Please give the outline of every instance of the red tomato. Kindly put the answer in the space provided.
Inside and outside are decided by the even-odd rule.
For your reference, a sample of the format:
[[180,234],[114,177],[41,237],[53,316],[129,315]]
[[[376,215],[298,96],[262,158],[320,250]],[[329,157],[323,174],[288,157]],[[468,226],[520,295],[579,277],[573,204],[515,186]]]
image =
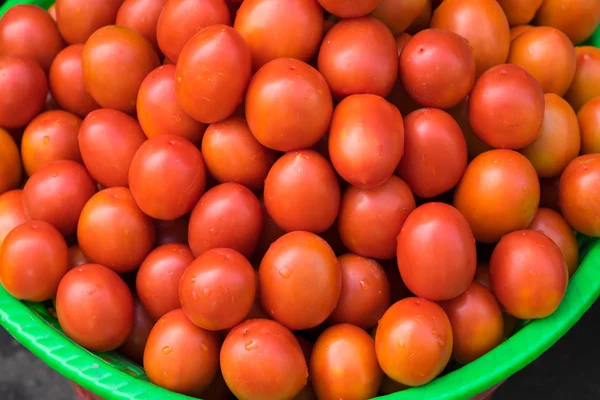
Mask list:
[[287,232],[302,230],[321,234],[334,224],[340,208],[340,187],[337,175],[329,162],[315,151],[309,150],[302,150],[287,153],[274,163],[265,180],[264,195],[265,206],[267,211],[277,225]]
[[380,21],[371,17],[342,20],[332,27],[323,40],[318,57],[318,69],[323,75],[329,86],[334,97],[341,98],[354,94],[369,93],[385,97],[391,92],[398,74],[398,65],[397,50],[394,37],[388,28]]
[[81,249],[78,245],[74,245],[68,248],[68,269],[70,270],[79,266],[90,263],[89,259],[84,255]]
[[395,37],[395,38],[398,54],[399,57],[404,47],[412,37],[413,36],[407,33],[401,33]]
[[39,170],[27,182],[23,190],[23,205],[28,216],[32,219],[45,221],[51,224],[66,236],[76,233],[79,217],[84,206],[96,191],[96,185],[85,168],[80,164],[70,160],[61,160],[52,162]]
[[467,364],[493,349],[503,341],[504,335],[504,319],[502,311],[496,299],[489,289],[474,281],[462,294],[455,298],[439,303],[447,315],[452,327],[453,337],[453,345],[452,356],[458,363]]
[[4,15],[0,19],[0,53],[4,55],[9,55],[26,58],[30,57],[36,60],[45,71],[48,71],[53,59],[65,45],[56,25],[56,24],[47,12],[43,9],[37,6],[28,4],[18,4],[8,9]]
[[527,230],[512,232],[504,236],[495,248],[490,261],[490,281],[492,290],[499,301],[509,314],[524,320],[547,317],[554,312],[559,305],[566,291],[568,279],[568,268],[560,249],[549,237],[542,233],[535,231]]
[[305,359],[301,348],[293,334],[285,327],[274,321],[263,319],[254,319],[242,323],[231,330],[223,344],[220,355],[220,364],[224,379],[230,389],[238,399],[261,399],[268,400],[291,399],[300,392],[307,382],[308,371]]
[[522,33],[534,27],[531,25],[519,25],[517,26],[511,27],[510,32],[510,40],[511,42]]
[[476,256],[475,239],[467,221],[460,212],[451,206],[443,203],[428,203],[419,207],[408,216],[398,237],[397,252],[397,261],[401,276],[408,289],[417,296],[436,301],[453,299],[465,291],[473,279],[475,274],[477,260]]
[[323,11],[316,0],[287,0],[283,2],[276,0],[244,0],[236,14],[234,27],[243,37],[250,47],[253,70],[257,70],[269,61],[283,57],[296,59],[307,62],[314,56],[318,49],[323,36],[324,25],[323,20]]
[[576,44],[582,43],[592,35],[600,22],[600,3],[594,0],[570,0],[567,8],[561,0],[544,0],[541,6],[538,10],[534,22],[538,25],[543,25],[555,27],[566,33],[569,38]]
[[22,190],[11,190],[0,195],[0,249],[2,248],[2,244],[9,233],[15,228],[23,223],[28,221],[29,219],[26,214],[22,202]]
[[479,242],[492,243],[497,242],[504,235],[512,231],[526,228],[532,221],[539,205],[540,197],[540,185],[535,170],[529,161],[519,153],[509,150],[491,150],[479,155],[468,165],[464,175],[457,187],[454,196],[454,205],[467,219],[475,237]]
[[361,399],[373,398],[377,395],[383,374],[377,360],[373,338],[363,330],[353,325],[347,324],[341,324],[330,327],[321,334],[314,345],[310,360],[310,371],[311,379],[315,392],[319,399],[328,400],[348,399],[352,398]]
[[399,75],[403,85],[410,96],[418,103],[426,107],[449,108],[455,106],[469,93],[475,81],[475,61],[471,47],[465,39],[451,31],[439,29],[427,29],[418,33],[406,43],[399,58]]
[[498,0],[499,3],[506,15],[508,21],[511,26],[516,25],[526,24],[532,21],[536,12],[542,4],[544,0],[531,0],[527,1],[515,0]]
[[118,11],[115,24],[121,26],[127,27],[136,31],[143,35],[152,45],[157,52],[160,51],[157,40],[157,23],[162,10],[168,0],[125,0]]
[[322,323],[334,310],[340,296],[342,281],[341,270],[335,254],[326,241],[314,234],[302,231],[297,231],[286,234],[274,242],[266,253],[259,267],[259,275],[261,303],[270,316],[290,329],[296,330],[312,328]]
[[359,1],[351,0],[319,0],[319,4],[328,12],[340,18],[355,18],[367,15],[375,9],[381,0],[363,0]]
[[5,238],[0,249],[0,280],[5,290],[18,299],[36,302],[48,300],[55,296],[59,283],[67,271],[68,265],[68,250],[66,242],[60,233],[49,224],[43,221],[27,221],[15,227]]
[[136,102],[139,89],[143,80],[151,71],[159,66],[160,62],[156,53],[151,44],[139,33],[129,28],[118,26],[106,26],[93,33],[84,45],[82,56],[82,66],[85,88],[89,93],[102,107],[111,108],[128,113],[134,113],[136,109]]
[[342,198],[338,221],[338,228],[341,239],[346,247],[352,252],[362,256],[383,259],[390,259],[396,256],[396,239],[407,217],[416,207],[415,200],[407,184],[396,176],[393,176],[384,183],[376,188],[368,189],[362,189],[352,186],[346,189]]
[[[407,32],[411,34],[415,34],[420,31],[428,28],[430,24],[433,9],[432,0],[415,0],[416,5],[422,4],[421,10],[417,17],[415,18],[407,29]],[[403,0],[400,4],[407,4]]]
[[193,118],[204,123],[214,123],[229,117],[236,109],[241,102],[251,77],[251,62],[250,51],[242,36],[234,29],[225,25],[212,25],[201,30],[188,41],[181,52],[176,68],[176,81],[175,81],[177,100],[182,109]]
[[83,252],[91,261],[100,263],[119,273],[123,273],[136,270],[153,247],[155,240],[155,229],[150,218],[144,214],[137,206],[129,189],[118,187],[103,190],[95,194],[87,203],[82,210],[77,230],[78,243]]
[[84,163],[93,178],[105,187],[120,186],[128,186],[128,173],[135,154],[146,138],[141,128],[135,119],[119,111],[110,109],[100,109],[91,112],[83,121],[79,133],[79,146]]
[[309,65],[301,61],[288,58],[279,58],[264,65],[253,77],[248,88],[245,105],[246,115],[250,129],[257,140],[266,147],[280,151],[288,151],[297,150],[313,146],[324,136],[328,129],[333,111],[333,101],[326,81],[318,71]]
[[470,160],[484,152],[493,149],[491,147],[476,136],[469,122],[468,115],[468,110],[469,96],[467,96],[456,106],[446,111],[455,119],[462,131],[466,141],[469,160]]
[[592,99],[600,95],[600,49],[590,46],[575,47],[577,65],[574,77],[568,90],[564,97],[571,105],[576,112],[586,103]]
[[0,129],[0,194],[12,189],[14,189],[20,184],[22,173],[22,166],[18,148],[10,134],[1,128]]
[[143,364],[143,356],[148,337],[152,328],[153,328],[154,322],[150,317],[142,304],[138,298],[134,298],[134,313],[133,326],[131,332],[123,344],[119,347],[118,351],[135,362],[141,365]]
[[446,314],[440,306],[427,300],[411,297],[399,301],[389,308],[380,321],[376,332],[375,345],[377,358],[384,373],[397,382],[409,386],[419,386],[429,382],[439,375],[447,365],[452,353],[453,341],[452,328]]
[[377,325],[378,321],[390,305],[390,285],[385,272],[380,264],[374,260],[349,253],[338,257],[342,275],[342,287],[340,296],[335,309],[329,318],[329,322],[334,324],[341,323],[353,324],[364,329],[369,329]]
[[117,14],[123,0],[108,0],[100,2],[84,0],[56,0],[56,8],[57,24],[62,37],[70,44],[85,43],[94,32],[102,27],[115,23]]
[[[429,15],[431,12],[431,7],[430,0],[380,0],[371,15],[380,20],[388,26],[392,33],[396,35],[401,33],[408,29],[417,19],[423,12],[429,9]],[[427,22],[425,29],[429,24]]]
[[596,237],[600,237],[600,154],[587,154],[579,157],[570,162],[561,175],[559,186],[559,203],[561,212],[567,222],[571,226],[577,231],[586,235]]
[[404,152],[404,131],[402,117],[397,108],[379,96],[368,94],[352,95],[341,101],[335,109],[331,124],[329,136],[329,151],[332,163],[338,174],[349,183],[360,188],[371,188],[381,185],[392,176]]
[[78,135],[82,120],[78,117],[65,111],[57,110],[44,112],[32,120],[23,133],[21,144],[21,152],[23,160],[23,165],[28,175],[31,176],[52,161],[69,160],[75,161],[81,164],[83,163],[79,148]]
[[156,229],[156,245],[158,246],[170,243],[181,243],[188,244],[188,218],[179,218],[171,221],[164,221],[156,220],[154,221]]
[[577,115],[579,124],[581,139],[581,153],[583,154],[600,153],[600,95],[586,103],[579,111]]
[[187,245],[179,243],[170,243],[158,247],[148,254],[142,263],[136,275],[136,291],[141,301],[151,318],[156,321],[164,315],[171,311],[181,308],[179,296],[179,286],[183,273],[191,262],[194,261],[194,257],[190,249]]

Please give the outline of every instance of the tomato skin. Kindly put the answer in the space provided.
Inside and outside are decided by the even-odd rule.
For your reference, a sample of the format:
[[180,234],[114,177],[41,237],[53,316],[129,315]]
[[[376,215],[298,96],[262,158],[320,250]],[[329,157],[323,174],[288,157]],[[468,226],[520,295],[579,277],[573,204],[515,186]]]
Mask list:
[[46,221],[58,229],[63,235],[67,236],[76,232],[79,217],[84,206],[87,202],[96,192],[96,185],[87,171],[82,165],[70,160],[53,161],[30,177],[23,190],[23,205],[28,216],[32,219]]
[[118,11],[115,24],[121,26],[125,26],[138,32],[144,36],[152,45],[157,52],[160,51],[157,40],[157,23],[162,10],[168,0],[125,0]]
[[471,47],[465,39],[452,31],[439,29],[426,29],[416,34],[405,45],[399,58],[399,75],[403,86],[411,97],[418,103],[426,107],[449,108],[459,103],[470,91],[475,81],[475,61]]
[[377,19],[370,17],[364,17],[353,19],[343,20],[337,23],[332,27],[323,40],[318,57],[318,69],[324,77],[328,84],[334,97],[340,99],[353,94],[371,93],[384,97],[390,93],[396,81],[398,70],[397,50],[394,37],[385,25]]
[[302,231],[295,231],[284,235],[273,243],[263,258],[259,268],[259,278],[261,303],[270,316],[290,329],[296,330],[312,328],[322,323],[333,312],[340,296],[342,281],[341,270],[335,254],[326,241],[314,234]]
[[559,0],[544,0],[536,15],[534,22],[537,25],[549,26],[557,28],[564,32],[571,40],[575,45],[583,42],[591,36],[600,22],[600,3],[593,0],[575,0],[569,2],[569,7],[564,7],[564,4]]
[[153,328],[154,322],[149,316],[142,304],[136,296],[134,299],[134,315],[133,324],[131,332],[123,344],[118,349],[119,352],[142,366],[143,363],[143,356],[146,343],[151,330]]
[[589,101],[581,108],[577,114],[579,124],[581,139],[581,154],[600,153],[600,96]]
[[20,184],[22,173],[22,169],[21,160],[18,148],[10,134],[0,127],[0,194],[16,188]]
[[518,25],[516,26],[511,27],[510,32],[510,40],[511,42],[517,38],[520,34],[534,27],[531,25]]
[[310,369],[311,379],[315,392],[319,399],[363,399],[372,398],[377,395],[383,374],[376,358],[374,340],[363,329],[350,324],[339,324],[326,329],[319,337],[314,345],[310,360]]
[[135,119],[120,111],[109,109],[100,109],[91,112],[82,122],[79,135],[79,145],[84,164],[94,179],[105,187],[128,186],[128,173],[135,154],[147,138]]
[[[226,338],[221,349],[220,358],[220,364],[224,379],[230,389],[238,399],[243,400],[257,399],[274,400],[293,399],[307,383],[308,371],[307,365],[301,348],[293,334],[282,325],[274,321],[263,319],[255,319],[244,322],[233,328]],[[255,372],[261,370],[261,375]]]
[[54,21],[56,22],[56,3],[53,3],[47,10],[48,13],[53,20]]
[[553,313],[559,305],[566,291],[568,280],[568,268],[560,249],[549,237],[538,231],[525,230],[512,232],[504,236],[496,246],[490,261],[490,280],[492,291],[498,300],[510,315],[526,320],[546,317]]
[[287,232],[296,231],[307,231],[315,233],[322,233],[334,224],[340,208],[340,185],[336,174],[330,163],[323,157],[313,150],[302,150],[287,153],[277,160],[269,172],[265,180],[264,199],[266,209],[277,225]]
[[351,95],[341,101],[334,111],[329,134],[329,152],[333,166],[339,175],[350,184],[362,188],[372,188],[382,184],[391,177],[404,153],[404,130],[402,117],[397,108],[379,96],[369,94]]
[[263,145],[269,148],[280,151],[291,151],[310,147],[317,143],[326,133],[333,113],[333,102],[329,88],[323,76],[316,69],[301,61],[288,58],[279,58],[269,62],[259,69],[253,77],[248,88],[245,106],[246,117],[251,131],[257,140]]
[[384,183],[376,188],[368,189],[363,189],[352,186],[346,189],[343,195],[338,220],[338,229],[342,242],[352,252],[361,256],[382,259],[390,259],[396,256],[396,243],[397,237],[408,215],[416,208],[415,199],[407,184],[396,176],[393,176]]
[[65,45],[56,25],[46,10],[34,5],[24,4],[19,4],[14,6],[7,10],[0,20],[0,53],[4,55],[9,55],[26,58],[30,57],[36,60],[47,73],[54,58]]
[[91,261],[99,263],[119,273],[129,272],[137,269],[152,248],[155,241],[155,229],[150,218],[139,209],[129,189],[120,187],[116,187],[102,190],[91,197],[82,210],[77,229],[78,243],[84,253]]
[[[431,12],[430,0],[380,0],[371,14],[374,17],[382,21],[391,31],[395,36],[409,29],[421,14],[429,9],[429,15]],[[425,29],[429,25],[428,20]]]
[[188,234],[190,247],[195,256],[199,256],[206,251],[215,248],[230,248],[241,253],[247,258],[251,257],[257,245],[263,227],[263,216],[260,202],[252,192],[244,186],[234,183],[225,183],[216,186],[205,193],[194,208],[190,217]]
[[101,2],[90,2],[86,0],[56,0],[56,12],[58,28],[63,38],[70,44],[85,43],[94,32],[103,27],[115,23],[117,14],[123,0],[109,0]]
[[411,297],[399,301],[389,308],[381,319],[376,332],[375,343],[377,358],[385,374],[397,382],[409,386],[420,386],[432,380],[443,371],[451,357],[453,342],[453,335],[449,319],[441,307],[435,303],[427,300]]
[[83,253],[81,249],[78,245],[73,245],[68,248],[68,269],[70,270],[79,266],[90,263],[90,262],[87,258]]
[[154,220],[156,231],[156,245],[158,246],[170,243],[177,243],[188,244],[188,219],[184,217],[169,221]]
[[175,81],[177,100],[182,109],[194,119],[207,124],[217,122],[232,115],[242,100],[251,77],[251,62],[250,51],[242,36],[234,29],[225,25],[212,25],[201,30],[188,41],[181,52],[176,67],[176,77]]
[[559,200],[560,210],[563,216],[570,226],[579,232],[592,237],[600,237],[600,154],[587,154],[579,157],[570,162],[561,175],[559,185]]
[[36,302],[48,300],[55,296],[59,283],[67,271],[68,255],[67,245],[61,234],[51,225],[43,221],[26,221],[11,230],[3,241],[0,251],[0,279],[3,287],[13,296],[20,300]]
[[504,318],[500,306],[491,291],[480,283],[474,282],[462,294],[455,298],[439,303],[447,315],[452,327],[453,337],[453,349],[452,356],[458,363],[467,364],[493,349],[503,341],[504,333]]
[[9,233],[15,228],[23,223],[28,221],[29,219],[26,214],[22,202],[22,190],[11,190],[0,195],[0,249],[2,248],[2,244]]
[[319,0],[319,4],[328,12],[340,18],[356,18],[368,15],[370,13],[377,7],[381,0],[367,0],[363,1],[341,0]]
[[580,46],[575,48],[577,65],[574,77],[568,90],[564,97],[571,105],[576,112],[587,102],[600,95],[600,49],[590,46]]
[[537,11],[545,0],[532,0],[524,2],[517,0],[498,0],[499,3],[506,15],[508,21],[511,26],[527,24],[532,21]]
[[468,165],[464,175],[457,187],[454,196],[454,205],[467,219],[475,237],[478,241],[486,243],[495,243],[504,235],[512,231],[526,228],[530,224],[534,217],[540,201],[540,185],[535,170],[529,161],[519,153],[509,150],[491,150],[479,155]]

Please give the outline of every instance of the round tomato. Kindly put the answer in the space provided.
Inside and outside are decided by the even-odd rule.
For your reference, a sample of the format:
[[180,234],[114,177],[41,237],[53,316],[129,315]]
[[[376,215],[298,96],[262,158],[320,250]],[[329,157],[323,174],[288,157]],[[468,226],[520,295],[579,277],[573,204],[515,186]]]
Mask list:
[[573,43],[578,44],[583,42],[591,36],[600,22],[600,3],[595,0],[570,0],[567,8],[561,0],[544,0],[537,12],[536,17],[534,22],[538,25],[549,26],[557,28],[566,33]]
[[25,212],[22,201],[22,190],[11,190],[0,195],[0,250],[7,235],[16,227],[29,220]]
[[[416,22],[420,15],[424,13],[427,17],[427,10],[431,15],[431,7],[430,0],[380,0],[376,6],[371,15],[386,24],[394,35],[398,35],[408,29],[412,28],[412,24]],[[428,19],[425,28],[430,24]]]
[[537,11],[543,3],[543,0],[530,0],[526,1],[518,0],[497,0],[505,13],[508,21],[511,26],[517,25],[526,24],[532,21]]
[[534,27],[531,25],[518,25],[510,28],[510,40],[511,42],[522,33]]
[[319,3],[325,10],[339,18],[355,18],[367,15],[375,9],[381,0],[364,0],[360,1],[350,0],[319,0]]
[[564,97],[571,105],[576,112],[587,102],[600,95],[600,49],[592,46],[581,46],[575,48],[577,64],[575,74],[568,90]]
[[101,27],[115,23],[117,14],[123,0],[108,0],[100,2],[91,2],[87,0],[56,0],[56,15],[58,28],[63,38],[70,44],[85,43],[92,34]]
[[158,246],[170,243],[177,243],[188,244],[188,218],[178,218],[178,219],[167,221],[156,220],[154,221],[156,229],[156,245]]
[[84,255],[82,249],[78,245],[74,245],[68,248],[68,269],[70,270],[79,266],[90,263],[89,259]]
[[396,36],[395,37],[396,45],[397,47],[398,55],[399,57],[404,47],[412,37],[413,36],[407,33],[402,33]]
[[143,364],[143,356],[148,337],[152,328],[153,328],[154,322],[150,317],[142,304],[138,298],[134,298],[134,315],[133,324],[131,332],[123,344],[119,347],[118,351],[139,364]]
[[157,52],[160,51],[157,40],[157,23],[162,10],[168,0],[125,0],[118,11],[115,24],[121,26],[127,27],[136,31],[143,35],[152,45]]
[[454,107],[446,111],[455,119],[455,120],[459,125],[466,141],[468,157],[470,160],[484,152],[492,149],[493,148],[476,136],[469,122],[468,115],[468,110],[469,96],[467,96]]
[[581,140],[581,153],[583,154],[600,153],[600,95],[586,103],[579,111],[577,115],[579,124]]
[[20,183],[22,175],[22,169],[21,160],[18,148],[10,134],[1,128],[0,129],[0,194],[12,189],[15,189]]

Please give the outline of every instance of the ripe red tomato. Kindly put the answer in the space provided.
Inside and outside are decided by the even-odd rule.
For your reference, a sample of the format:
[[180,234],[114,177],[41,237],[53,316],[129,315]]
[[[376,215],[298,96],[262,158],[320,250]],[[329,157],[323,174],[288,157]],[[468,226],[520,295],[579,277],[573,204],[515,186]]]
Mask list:
[[272,244],[262,260],[259,269],[260,296],[262,305],[271,317],[290,329],[296,330],[312,328],[322,323],[333,311],[340,296],[342,281],[341,270],[335,254],[326,241],[314,234],[302,231],[296,231],[284,235]]
[[571,226],[577,231],[586,235],[596,237],[600,237],[600,154],[587,154],[579,157],[570,162],[561,175],[559,186],[559,203],[561,212],[567,222]]
[[318,69],[323,75],[329,86],[334,97],[341,98],[354,94],[369,93],[385,97],[390,93],[396,81],[398,70],[398,63],[397,50],[394,37],[388,28],[380,21],[371,17],[360,18],[343,20],[335,24],[329,31],[323,40],[318,57]]
[[397,382],[409,386],[419,386],[429,382],[442,372],[450,360],[453,344],[452,328],[447,316],[441,307],[435,303],[424,299],[411,297],[399,301],[389,308],[380,321],[376,332],[375,345],[377,359],[385,374]]
[[78,243],[83,252],[91,261],[99,263],[119,273],[129,272],[137,269],[152,248],[155,241],[155,230],[151,218],[142,213],[128,188],[116,187],[103,190],[95,194],[86,204],[81,213],[77,230]]
[[2,248],[2,244],[9,233],[16,227],[29,220],[25,212],[22,202],[22,190],[11,190],[0,195],[0,249]]
[[415,200],[407,184],[396,176],[393,176],[380,186],[370,189],[362,189],[351,186],[343,193],[338,220],[338,228],[341,239],[346,247],[352,252],[362,256],[383,259],[390,259],[396,256],[396,243],[397,237],[407,217],[416,207]]
[[577,65],[574,77],[568,90],[564,97],[571,105],[576,112],[587,102],[600,95],[600,49],[590,46],[581,46],[575,48]]
[[[420,15],[429,11],[429,16],[431,13],[431,7],[430,0],[380,0],[371,15],[386,24],[394,35],[397,35],[412,27],[412,24],[416,22]],[[429,17],[427,20],[424,29],[429,25]]]
[[459,103],[471,90],[475,81],[475,61],[471,47],[465,39],[451,31],[440,29],[426,29],[416,34],[405,45],[399,57],[399,75],[403,85],[409,95],[418,103],[426,107],[449,108]]
[[70,270],[79,266],[90,263],[89,259],[84,255],[81,249],[78,245],[74,245],[68,248],[68,269]]
[[184,217],[169,221],[154,220],[156,231],[156,245],[158,246],[170,243],[177,243],[188,244],[188,219]]
[[58,230],[44,221],[26,221],[12,229],[5,238],[0,249],[0,280],[5,290],[18,299],[36,302],[48,300],[55,296],[59,283],[67,271],[68,265],[68,250],[66,242]]
[[168,0],[125,0],[118,11],[115,24],[121,26],[127,27],[136,31],[143,35],[152,45],[157,52],[160,51],[157,40],[157,23],[162,10]]
[[307,383],[308,371],[306,362],[301,348],[293,334],[285,327],[274,321],[263,319],[255,319],[244,322],[232,329],[223,343],[220,355],[220,365],[226,384],[238,399],[254,399],[258,398],[266,400],[293,399]]
[[446,313],[452,327],[453,337],[453,344],[452,357],[461,364],[467,364],[493,349],[503,341],[504,335],[504,319],[502,311],[496,299],[489,289],[477,282],[473,282],[462,294],[455,298],[447,301],[441,302],[440,305]]
[[586,103],[579,111],[577,115],[579,124],[581,140],[581,153],[583,154],[600,153],[600,95]]
[[339,103],[334,112],[329,133],[329,152],[333,166],[341,177],[352,185],[362,188],[371,188],[381,185],[392,176],[404,152],[404,130],[402,117],[397,108],[379,96],[368,94],[361,94],[347,97]]
[[591,36],[600,22],[600,3],[594,0],[570,0],[567,8],[561,0],[544,0],[536,15],[535,21],[536,25],[551,26],[557,28],[566,33],[573,43],[578,44],[583,42]]
[[367,15],[375,9],[381,0],[365,0],[361,1],[347,0],[319,0],[319,3],[325,10],[339,18],[355,18]]
[[365,399],[372,398],[377,395],[383,374],[376,357],[374,339],[363,330],[353,325],[347,324],[341,324],[330,327],[321,334],[314,345],[310,359],[310,369],[311,381],[315,392],[319,399],[327,400],[350,399],[348,398]]
[[492,254],[490,262],[490,282],[493,293],[508,313],[520,319],[526,320],[545,317],[553,313],[559,305],[566,291],[568,279],[568,268],[562,253],[558,246],[546,235],[536,231],[527,230],[512,232],[504,236],[496,246]]
[[499,3],[506,15],[508,21],[511,26],[517,25],[526,24],[532,21],[537,11],[543,3],[543,0],[530,0],[524,2],[520,0],[498,0]]
[[18,148],[10,134],[0,127],[0,194],[17,187],[21,181],[22,171],[21,159]]
[[395,37],[396,45],[397,47],[398,55],[399,57],[404,47],[412,37],[413,36],[407,33],[402,33],[396,36]]
[[340,187],[337,175],[329,162],[315,151],[309,150],[302,150],[287,153],[274,163],[265,180],[264,195],[265,206],[267,211],[277,225],[287,232],[296,231],[307,231],[315,233],[322,233],[332,226],[337,218],[340,207]]
[[0,19],[0,53],[4,55],[9,55],[26,58],[30,57],[36,60],[45,71],[48,71],[53,59],[62,49],[65,44],[61,36],[55,23],[50,16],[47,11],[37,6],[28,4],[18,4],[8,9],[4,15]]
[[532,221],[539,205],[540,197],[540,184],[534,168],[526,158],[517,152],[509,150],[491,150],[479,155],[468,165],[464,175],[457,187],[454,196],[454,205],[467,219],[475,237],[478,241],[488,243],[495,243],[504,235],[512,231],[526,228]]
[[93,178],[105,187],[120,186],[128,187],[128,173],[135,154],[146,138],[141,128],[135,119],[120,111],[109,109],[100,109],[91,112],[82,122],[78,139],[81,153],[84,163]]
[[70,44],[85,43],[94,32],[104,26],[114,24],[119,9],[124,0],[110,0],[99,2],[91,2],[87,0],[56,0],[56,12],[58,28],[63,38]]
[[137,363],[141,365],[143,364],[143,355],[149,334],[154,325],[154,320],[151,319],[144,307],[136,296],[134,299],[134,315],[133,324],[131,332],[123,344],[118,349],[118,351]]

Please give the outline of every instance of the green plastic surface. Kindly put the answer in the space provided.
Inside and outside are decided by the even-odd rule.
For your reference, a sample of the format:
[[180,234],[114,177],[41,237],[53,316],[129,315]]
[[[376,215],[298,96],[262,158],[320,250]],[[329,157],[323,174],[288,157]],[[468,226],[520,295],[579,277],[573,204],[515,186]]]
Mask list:
[[[533,361],[549,348],[573,326],[597,299],[600,293],[600,240],[580,236],[581,264],[570,282],[564,299],[554,314],[547,318],[533,321],[523,325],[516,333],[495,349],[468,365],[458,368],[422,387],[412,388],[379,398],[389,400],[419,400],[423,399],[450,400],[466,399],[481,393],[512,375]],[[151,400],[182,400],[191,398],[162,389],[149,383],[142,368],[117,353],[94,354],[73,343],[64,335],[52,313],[52,304],[39,304],[17,301],[0,286],[0,324],[21,343],[50,366],[67,378],[106,399]],[[0,9],[0,16],[13,5],[27,3],[48,7],[54,0],[8,0]],[[588,43],[600,48],[600,28]]]

